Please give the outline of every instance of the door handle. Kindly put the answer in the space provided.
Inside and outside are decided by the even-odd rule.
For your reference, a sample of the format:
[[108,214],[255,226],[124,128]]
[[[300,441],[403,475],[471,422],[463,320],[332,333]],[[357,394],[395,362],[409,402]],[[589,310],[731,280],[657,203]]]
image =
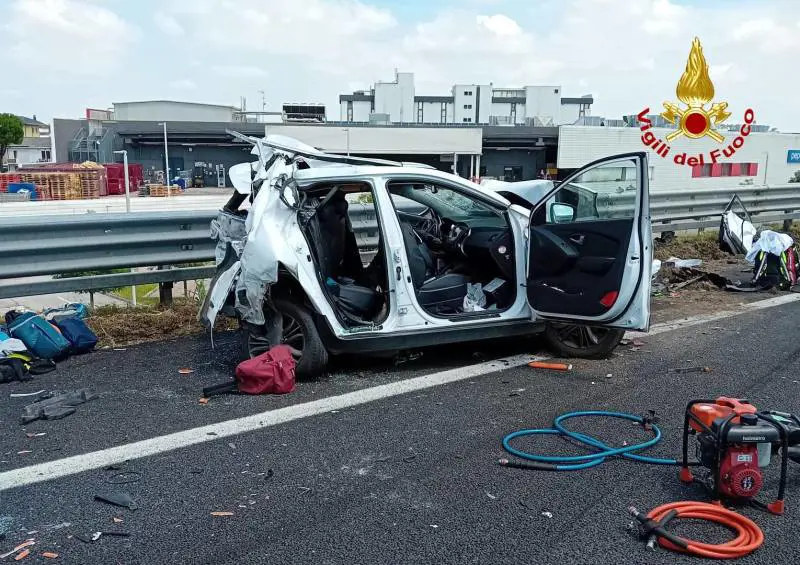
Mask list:
[[583,245],[585,241],[585,236],[581,234],[576,234],[569,237],[569,241],[577,245]]
[[396,269],[396,276],[398,281],[401,280],[402,274],[402,268],[399,266],[397,266]]

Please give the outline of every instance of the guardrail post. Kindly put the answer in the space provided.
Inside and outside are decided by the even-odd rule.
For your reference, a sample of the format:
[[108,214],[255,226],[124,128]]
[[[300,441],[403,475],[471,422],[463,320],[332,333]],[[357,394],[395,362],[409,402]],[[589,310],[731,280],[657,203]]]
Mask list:
[[785,219],[783,223],[783,230],[784,232],[788,232],[791,230],[793,221],[792,219]]
[[[159,284],[159,302],[162,307],[168,307],[172,306],[173,302],[173,297],[172,293],[173,287],[173,282],[164,282]],[[164,266],[158,266],[158,270],[164,270]]]

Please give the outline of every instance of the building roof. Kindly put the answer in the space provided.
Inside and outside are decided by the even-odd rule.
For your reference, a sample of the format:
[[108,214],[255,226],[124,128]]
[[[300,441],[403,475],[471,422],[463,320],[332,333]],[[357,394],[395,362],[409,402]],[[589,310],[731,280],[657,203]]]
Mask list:
[[344,102],[365,101],[371,101],[375,98],[372,94],[368,94],[364,92],[355,92],[351,94],[344,94],[340,95],[339,99],[340,103]]
[[10,146],[11,147],[25,147],[29,148],[50,149],[51,147],[51,137],[24,137],[22,143]]
[[454,103],[454,96],[415,96],[415,102],[443,103]]
[[30,126],[37,126],[41,127],[49,125],[41,122],[34,118],[30,118],[23,116],[17,116],[23,123],[23,125]]
[[187,101],[166,100],[163,99],[159,100],[152,100],[132,101],[114,102],[111,104],[116,105],[143,104],[159,103],[176,104],[196,106],[214,107],[219,108],[231,109],[236,111],[240,111],[240,108],[231,105],[207,103]]

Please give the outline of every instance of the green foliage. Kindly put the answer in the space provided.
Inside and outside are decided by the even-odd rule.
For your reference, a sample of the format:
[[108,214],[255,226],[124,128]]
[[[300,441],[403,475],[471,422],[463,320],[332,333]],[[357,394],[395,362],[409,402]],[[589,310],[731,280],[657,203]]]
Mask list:
[[800,171],[796,171],[792,177],[787,181],[790,183],[800,183]]
[[9,145],[16,145],[22,143],[24,135],[24,131],[23,122],[16,116],[12,114],[4,113],[0,115],[0,162],[3,158]]

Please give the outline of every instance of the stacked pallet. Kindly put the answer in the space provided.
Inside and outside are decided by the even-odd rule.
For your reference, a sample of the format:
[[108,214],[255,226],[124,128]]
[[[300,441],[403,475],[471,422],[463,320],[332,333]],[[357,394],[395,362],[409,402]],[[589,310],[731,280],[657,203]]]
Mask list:
[[21,172],[19,176],[22,182],[27,182],[35,184],[37,193],[45,200],[70,200],[93,199],[99,198],[101,194],[101,174],[99,170],[89,169],[76,169],[76,172]]
[[20,182],[20,178],[18,174],[12,173],[0,173],[0,193],[8,192],[8,185],[12,183],[16,183]]
[[177,185],[173,185],[169,187],[162,184],[148,184],[146,186],[148,195],[152,197],[159,197],[174,196],[182,194],[181,190]]

